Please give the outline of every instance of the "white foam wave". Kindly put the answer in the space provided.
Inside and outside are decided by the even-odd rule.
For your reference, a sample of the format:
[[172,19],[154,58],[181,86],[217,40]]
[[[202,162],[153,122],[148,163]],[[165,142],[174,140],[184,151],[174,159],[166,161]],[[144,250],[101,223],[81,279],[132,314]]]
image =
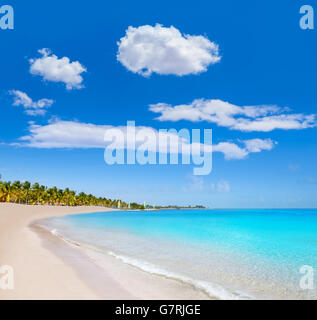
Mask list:
[[109,250],[108,254],[125,263],[138,268],[146,272],[176,280],[181,281],[207,293],[210,297],[214,297],[223,300],[236,300],[253,299],[253,297],[241,292],[231,292],[220,286],[216,284],[200,280],[196,280],[186,276],[168,271],[164,269],[149,263],[148,262],[125,256],[116,254]]
[[65,237],[66,236],[63,236],[57,229],[53,229],[49,231],[55,236],[67,243],[78,247],[78,246],[82,246],[81,245],[80,243]]
[[53,235],[58,236],[59,236],[58,231],[57,229],[52,229],[51,232]]
[[[223,287],[217,284],[201,280],[193,279],[184,275],[168,271],[162,268],[147,262],[134,258],[122,255],[117,254],[109,250],[107,253],[117,259],[125,263],[135,267],[145,272],[152,274],[161,276],[183,282],[192,286],[195,288],[204,292],[209,296],[213,298],[217,298],[223,300],[236,300],[255,299],[249,295],[239,291],[231,292]],[[105,253],[104,251],[92,246],[79,243],[67,238],[59,233],[57,229],[51,229],[50,232],[67,243],[72,245],[85,247],[85,248],[98,251],[99,252]]]

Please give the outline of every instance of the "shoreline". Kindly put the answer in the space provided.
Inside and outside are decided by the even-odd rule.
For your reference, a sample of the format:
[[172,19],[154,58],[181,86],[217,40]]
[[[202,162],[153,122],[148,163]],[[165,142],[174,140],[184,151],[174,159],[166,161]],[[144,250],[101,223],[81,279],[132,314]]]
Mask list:
[[199,291],[191,286],[179,281],[148,273],[119,261],[113,257],[91,252],[84,248],[67,243],[49,232],[36,226],[36,221],[52,217],[58,217],[67,215],[111,211],[116,210],[102,207],[64,207],[42,206],[31,206],[7,203],[0,203],[0,265],[11,265],[14,270],[15,290],[0,290],[0,300],[25,299],[38,300],[56,299],[61,300],[66,299],[102,299],[113,300],[150,299],[183,300],[193,299],[198,300],[211,299],[204,293]]

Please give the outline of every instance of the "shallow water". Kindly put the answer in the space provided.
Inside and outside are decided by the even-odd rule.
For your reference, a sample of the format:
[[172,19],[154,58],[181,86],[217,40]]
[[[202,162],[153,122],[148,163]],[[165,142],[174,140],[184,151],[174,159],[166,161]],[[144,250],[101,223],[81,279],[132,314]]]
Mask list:
[[135,266],[145,271],[180,280],[189,283],[213,297],[224,299],[317,299],[317,281],[313,290],[304,290],[300,288],[300,280],[303,275],[299,270],[304,264],[317,269],[317,210],[162,210],[148,212],[110,212],[79,215],[48,219],[41,222],[54,233],[115,257],[124,262]]

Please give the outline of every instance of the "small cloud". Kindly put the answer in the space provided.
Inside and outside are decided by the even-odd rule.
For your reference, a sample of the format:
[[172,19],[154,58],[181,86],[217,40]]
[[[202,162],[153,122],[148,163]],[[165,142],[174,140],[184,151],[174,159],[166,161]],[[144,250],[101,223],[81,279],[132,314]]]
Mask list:
[[259,200],[259,202],[264,203],[265,201],[265,199],[263,195],[260,195]]
[[168,28],[156,23],[156,26],[144,25],[136,28],[131,26],[126,30],[125,36],[118,41],[118,47],[117,60],[123,64],[129,70],[144,76],[150,76],[153,72],[162,75],[167,75],[171,74],[181,76],[192,74],[196,74],[207,71],[207,67],[220,61],[221,57],[219,55],[218,45],[203,36],[183,35],[179,30],[172,26]]
[[230,184],[225,180],[222,179],[215,183],[212,183],[209,188],[212,192],[225,193],[227,193],[231,191]]
[[315,184],[317,183],[317,179],[314,177],[305,177],[307,178],[302,178],[298,180],[298,183],[301,184]]
[[247,140],[242,141],[244,148],[232,142],[221,142],[213,146],[213,152],[219,152],[223,153],[226,160],[239,159],[243,159],[247,157],[251,153],[256,153],[260,152],[264,150],[268,151],[272,149],[277,142],[274,142],[270,139],[253,139]]
[[277,142],[274,142],[270,139],[252,139],[248,140],[244,140],[244,142],[246,149],[249,153],[256,153],[266,150],[268,151],[272,149]]
[[298,171],[300,169],[300,165],[298,164],[290,163],[288,167],[289,171],[293,173]]
[[46,48],[37,51],[43,56],[39,58],[30,59],[30,73],[36,75],[42,76],[45,81],[60,82],[65,83],[68,90],[75,89],[79,89],[83,87],[82,83],[83,81],[81,74],[87,71],[86,68],[77,61],[71,62],[68,57],[64,57],[59,59],[56,55],[52,54],[50,50]]
[[41,99],[37,101],[33,101],[26,93],[18,90],[12,90],[8,92],[13,96],[14,100],[13,102],[13,106],[23,106],[24,108],[24,112],[29,115],[34,116],[40,115],[44,115],[47,111],[46,109],[50,107],[54,102],[53,100],[49,99]]
[[230,142],[221,142],[213,146],[213,152],[219,152],[223,153],[226,160],[237,159],[242,159],[246,158],[249,153],[248,152],[248,151],[234,143]]
[[229,193],[231,190],[229,182],[223,179],[220,180],[214,183],[209,184],[206,184],[204,178],[199,176],[189,175],[190,176],[187,176],[188,183],[181,189],[185,192],[203,192],[201,191],[210,192],[225,193]]
[[227,193],[231,191],[230,186],[228,182],[224,180],[220,180],[217,184],[216,187],[217,191],[221,193]]
[[185,192],[192,192],[203,191],[205,187],[204,185],[204,181],[203,177],[191,175],[189,175],[186,179],[190,181],[181,189]]

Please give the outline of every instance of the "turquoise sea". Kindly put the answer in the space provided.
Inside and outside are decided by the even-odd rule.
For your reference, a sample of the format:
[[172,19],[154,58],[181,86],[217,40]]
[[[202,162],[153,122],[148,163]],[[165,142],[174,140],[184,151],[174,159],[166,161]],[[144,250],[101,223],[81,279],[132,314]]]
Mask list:
[[300,280],[305,275],[300,272],[301,266],[309,266],[317,270],[317,210],[280,210],[271,209],[259,210],[188,210],[130,211],[111,212],[75,215],[44,220],[40,223],[53,233],[67,240],[72,240],[90,248],[102,252],[145,271],[189,283],[213,297],[221,299],[317,299],[317,272],[313,290],[300,288]]

